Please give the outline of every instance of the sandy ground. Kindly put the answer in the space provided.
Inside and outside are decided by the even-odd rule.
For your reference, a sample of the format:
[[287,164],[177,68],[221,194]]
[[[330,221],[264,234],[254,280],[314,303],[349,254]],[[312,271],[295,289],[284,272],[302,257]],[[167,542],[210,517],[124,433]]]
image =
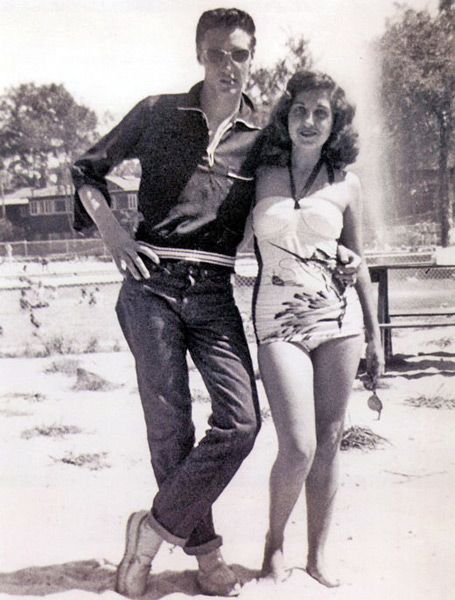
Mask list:
[[[449,330],[403,331],[394,340],[394,348],[403,360],[387,372],[380,394],[385,407],[380,421],[367,407],[368,393],[357,380],[353,390],[346,427],[357,425],[368,427],[388,441],[373,451],[349,450],[342,453],[342,475],[331,536],[329,560],[332,569],[345,583],[340,588],[328,590],[305,574],[305,510],[303,498],[296,507],[288,527],[285,550],[289,574],[287,581],[278,585],[257,579],[267,521],[268,499],[268,476],[276,450],[276,440],[264,393],[260,388],[264,422],[254,449],[214,507],[217,526],[224,539],[224,554],[245,582],[240,599],[383,600],[450,600],[454,597],[455,465],[454,409],[411,406],[407,400],[424,396],[455,401],[455,346]],[[125,522],[129,512],[149,506],[156,487],[152,475],[131,355],[123,351],[26,357],[0,358],[0,489],[2,509],[0,515],[0,600],[51,595],[54,600],[120,599],[113,589],[115,568],[123,552]],[[196,562],[178,549],[165,544],[154,562],[146,600],[183,600],[189,597],[200,598],[195,578]],[[210,407],[197,372],[191,371],[191,383],[194,394],[194,418],[200,435],[204,430]],[[74,390],[76,367],[82,367],[108,380],[110,389],[96,391]],[[106,299],[103,306],[86,310],[112,311]],[[7,319],[3,310],[3,326],[7,328],[14,315]]]

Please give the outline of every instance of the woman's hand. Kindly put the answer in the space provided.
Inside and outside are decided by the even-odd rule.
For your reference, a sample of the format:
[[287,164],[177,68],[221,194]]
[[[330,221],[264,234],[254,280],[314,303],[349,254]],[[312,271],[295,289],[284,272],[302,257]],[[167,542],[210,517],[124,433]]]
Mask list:
[[337,252],[337,266],[336,270],[338,278],[347,286],[355,284],[358,271],[362,262],[360,256],[348,248],[338,243]]
[[372,383],[373,389],[375,389],[377,380],[384,374],[384,355],[380,339],[375,339],[367,341],[366,354],[366,367],[368,375]]
[[119,271],[124,275],[128,270],[136,280],[148,279],[151,275],[140,256],[140,252],[151,259],[155,264],[159,264],[160,260],[156,253],[146,246],[132,239],[130,235],[118,224],[111,223],[110,227],[103,231],[102,238],[108,250],[112,256]]

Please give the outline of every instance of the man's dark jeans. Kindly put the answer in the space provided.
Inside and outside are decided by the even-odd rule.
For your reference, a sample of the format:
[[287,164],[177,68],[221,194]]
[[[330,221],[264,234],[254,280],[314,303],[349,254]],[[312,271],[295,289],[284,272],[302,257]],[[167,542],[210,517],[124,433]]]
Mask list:
[[[139,281],[128,275],[122,286],[116,308],[120,324],[135,359],[139,390],[144,412],[153,467],[159,489],[152,506],[150,521],[153,528],[167,541],[183,546],[186,553],[195,555],[207,553],[220,546],[223,540],[214,531],[211,507],[233,476],[252,447],[260,426],[260,418],[254,374],[240,315],[234,303],[229,271],[211,266],[203,267],[183,262],[164,261],[156,268],[147,263],[152,277]],[[188,350],[201,374],[211,398],[212,411],[205,437],[195,446],[195,432],[191,414],[191,399],[186,354]]]

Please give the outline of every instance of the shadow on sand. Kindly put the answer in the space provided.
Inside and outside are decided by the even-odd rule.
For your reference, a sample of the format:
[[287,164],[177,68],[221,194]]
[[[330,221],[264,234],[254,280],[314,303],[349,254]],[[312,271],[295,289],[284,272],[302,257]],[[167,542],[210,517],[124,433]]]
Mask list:
[[[40,596],[73,590],[82,590],[98,594],[115,588],[115,574],[116,566],[106,561],[102,562],[94,560],[77,561],[47,566],[31,567],[8,573],[0,573],[0,593],[4,593],[18,596],[26,595],[33,596]],[[141,597],[145,600],[158,600],[174,593],[181,593],[187,596],[192,597],[201,593],[196,580],[197,570],[186,570],[181,572],[167,571],[150,575],[146,594]],[[259,576],[259,571],[254,571],[238,565],[231,566],[243,583],[253,580]]]
[[[418,355],[406,354],[395,354],[388,364],[385,378],[399,376],[409,379],[417,379],[434,375],[441,375],[447,377],[455,376],[455,353],[443,351],[438,352],[420,353]],[[433,372],[428,372],[431,368]]]

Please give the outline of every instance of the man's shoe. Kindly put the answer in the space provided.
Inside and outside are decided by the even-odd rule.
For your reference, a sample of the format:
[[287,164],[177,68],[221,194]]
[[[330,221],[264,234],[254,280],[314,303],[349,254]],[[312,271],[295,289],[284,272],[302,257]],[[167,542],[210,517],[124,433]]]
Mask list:
[[224,561],[218,549],[208,555],[204,555],[204,563],[201,567],[201,560],[199,563],[199,570],[197,576],[197,581],[203,594],[213,596],[217,596],[234,597],[239,595],[241,590],[241,584],[235,573]]
[[144,594],[147,586],[147,581],[151,566],[151,563],[161,545],[162,539],[150,526],[147,519],[150,512],[144,510],[138,512],[132,513],[128,520],[126,531],[126,543],[124,556],[117,569],[116,587],[116,591],[126,596],[134,598]]

